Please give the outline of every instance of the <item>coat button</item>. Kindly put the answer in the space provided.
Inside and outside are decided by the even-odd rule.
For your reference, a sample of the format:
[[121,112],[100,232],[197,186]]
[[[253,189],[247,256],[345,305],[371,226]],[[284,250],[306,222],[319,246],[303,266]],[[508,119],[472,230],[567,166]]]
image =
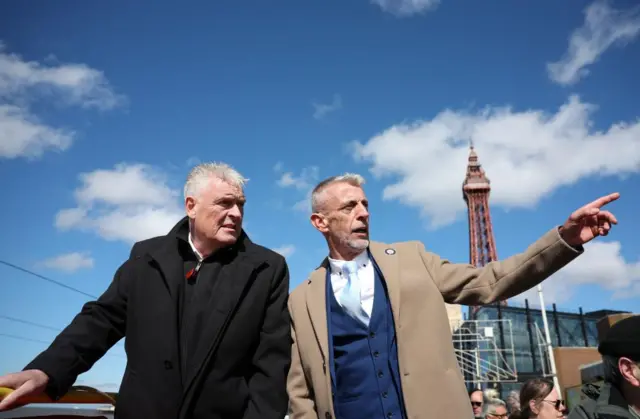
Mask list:
[[167,360],[164,361],[164,366],[166,370],[170,370],[174,367],[173,366],[171,362]]

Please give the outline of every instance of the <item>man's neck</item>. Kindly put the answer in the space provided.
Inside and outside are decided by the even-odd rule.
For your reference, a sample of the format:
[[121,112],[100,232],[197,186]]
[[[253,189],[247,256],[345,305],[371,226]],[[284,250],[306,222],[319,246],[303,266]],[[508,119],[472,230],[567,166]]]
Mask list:
[[207,258],[209,256],[216,251],[218,247],[214,244],[208,243],[205,241],[200,239],[196,233],[194,229],[190,229],[189,236],[190,242],[197,252],[199,257],[203,259]]
[[345,250],[340,251],[334,248],[329,248],[329,257],[332,259],[337,260],[352,261],[364,252],[366,251],[366,249],[358,250],[353,249]]

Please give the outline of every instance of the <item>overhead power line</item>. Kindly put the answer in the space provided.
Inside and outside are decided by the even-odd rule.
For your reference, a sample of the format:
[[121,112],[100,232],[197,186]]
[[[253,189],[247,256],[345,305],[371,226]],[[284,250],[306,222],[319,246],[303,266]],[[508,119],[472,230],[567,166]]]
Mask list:
[[[61,332],[63,330],[60,328],[58,328],[31,321],[18,318],[1,314],[0,315],[0,319],[2,319],[14,322],[28,325],[40,328],[57,332]],[[123,341],[119,341],[115,346],[120,345]]]
[[41,340],[14,335],[12,334],[0,333],[0,336],[19,340],[26,341],[48,345],[51,343]]
[[30,321],[17,318],[0,314],[0,318],[11,321],[15,322],[29,325],[42,328],[45,329],[54,331],[59,332],[61,329],[56,328],[49,326],[37,323]]
[[39,274],[27,269],[11,263],[0,259],[0,264],[7,266],[11,268],[28,274],[36,277],[64,288],[75,292],[93,299],[97,299],[97,297],[73,287]]
[[[4,337],[18,340],[36,343],[47,345],[47,346],[51,344],[51,342],[47,342],[47,341],[30,338],[12,334],[0,333],[0,337]],[[107,353],[106,352],[105,356],[111,356],[119,358],[125,358],[126,360],[126,356],[121,354]]]

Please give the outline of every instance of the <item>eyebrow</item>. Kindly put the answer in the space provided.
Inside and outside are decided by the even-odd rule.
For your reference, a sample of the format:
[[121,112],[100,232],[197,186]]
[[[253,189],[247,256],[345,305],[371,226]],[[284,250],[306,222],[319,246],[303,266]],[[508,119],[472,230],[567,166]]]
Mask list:
[[225,201],[223,200],[233,199],[241,202],[246,203],[246,197],[243,195],[239,195],[227,194],[217,198],[215,201],[216,202]]
[[366,199],[364,199],[360,201],[356,199],[350,199],[342,203],[341,207],[346,207],[350,205],[355,205],[359,202],[362,202],[366,207],[368,204],[368,200]]

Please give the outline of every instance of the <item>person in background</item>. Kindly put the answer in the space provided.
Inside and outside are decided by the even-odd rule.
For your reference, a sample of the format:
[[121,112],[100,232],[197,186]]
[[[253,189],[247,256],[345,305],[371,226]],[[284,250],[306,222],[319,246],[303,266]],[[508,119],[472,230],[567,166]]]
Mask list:
[[[599,345],[598,350],[602,357],[604,373],[604,384],[599,387],[595,393],[584,391],[588,397],[571,411],[568,419],[582,419],[613,418],[640,419],[640,316],[632,316],[615,323],[609,330]],[[594,385],[589,388],[594,389]]]
[[[473,411],[453,347],[450,326],[445,304],[483,305],[510,298],[535,286],[583,253],[582,245],[601,235],[606,235],[617,219],[602,206],[619,198],[617,193],[602,197],[578,209],[560,226],[553,227],[522,253],[480,268],[467,264],[454,264],[426,250],[422,243],[415,241],[387,244],[369,241],[370,221],[369,204],[363,188],[364,179],[360,175],[347,174],[322,180],[313,190],[311,224],[323,235],[328,247],[328,254],[317,269],[291,293],[288,304],[292,320],[292,362],[287,385],[291,406],[290,419],[381,419],[418,419],[441,415],[456,418],[469,418]],[[392,214],[386,222],[390,225],[397,221]]]
[[520,409],[513,412],[509,415],[509,419],[560,419],[565,418],[566,412],[565,402],[561,398],[556,388],[555,388],[552,380],[544,378],[537,378],[526,381],[523,385],[520,392]]
[[516,411],[520,410],[519,392],[518,392],[514,390],[510,391],[506,399],[505,400],[507,407],[507,409],[510,413]]
[[0,412],[18,406],[23,398],[44,393],[56,401],[67,392],[80,374],[90,369],[116,342],[125,337],[127,364],[117,400],[116,417],[122,419],[282,419],[287,412],[286,376],[290,363],[291,340],[288,307],[289,274],[285,259],[277,253],[252,242],[242,228],[245,202],[244,187],[246,178],[226,164],[207,163],[196,166],[189,174],[184,188],[186,216],[166,235],[138,242],[132,248],[130,258],[119,267],[110,286],[96,301],[86,303],[82,310],[45,351],[40,354],[21,372],[0,377],[0,386],[16,389],[0,403]]
[[489,389],[484,392],[485,404],[484,402],[483,417],[486,419],[507,419],[508,415],[506,403],[500,399],[497,390],[493,389]]
[[484,394],[482,390],[478,389],[474,389],[469,392],[469,396],[473,412],[473,417],[476,419],[481,419],[483,414],[484,398]]

